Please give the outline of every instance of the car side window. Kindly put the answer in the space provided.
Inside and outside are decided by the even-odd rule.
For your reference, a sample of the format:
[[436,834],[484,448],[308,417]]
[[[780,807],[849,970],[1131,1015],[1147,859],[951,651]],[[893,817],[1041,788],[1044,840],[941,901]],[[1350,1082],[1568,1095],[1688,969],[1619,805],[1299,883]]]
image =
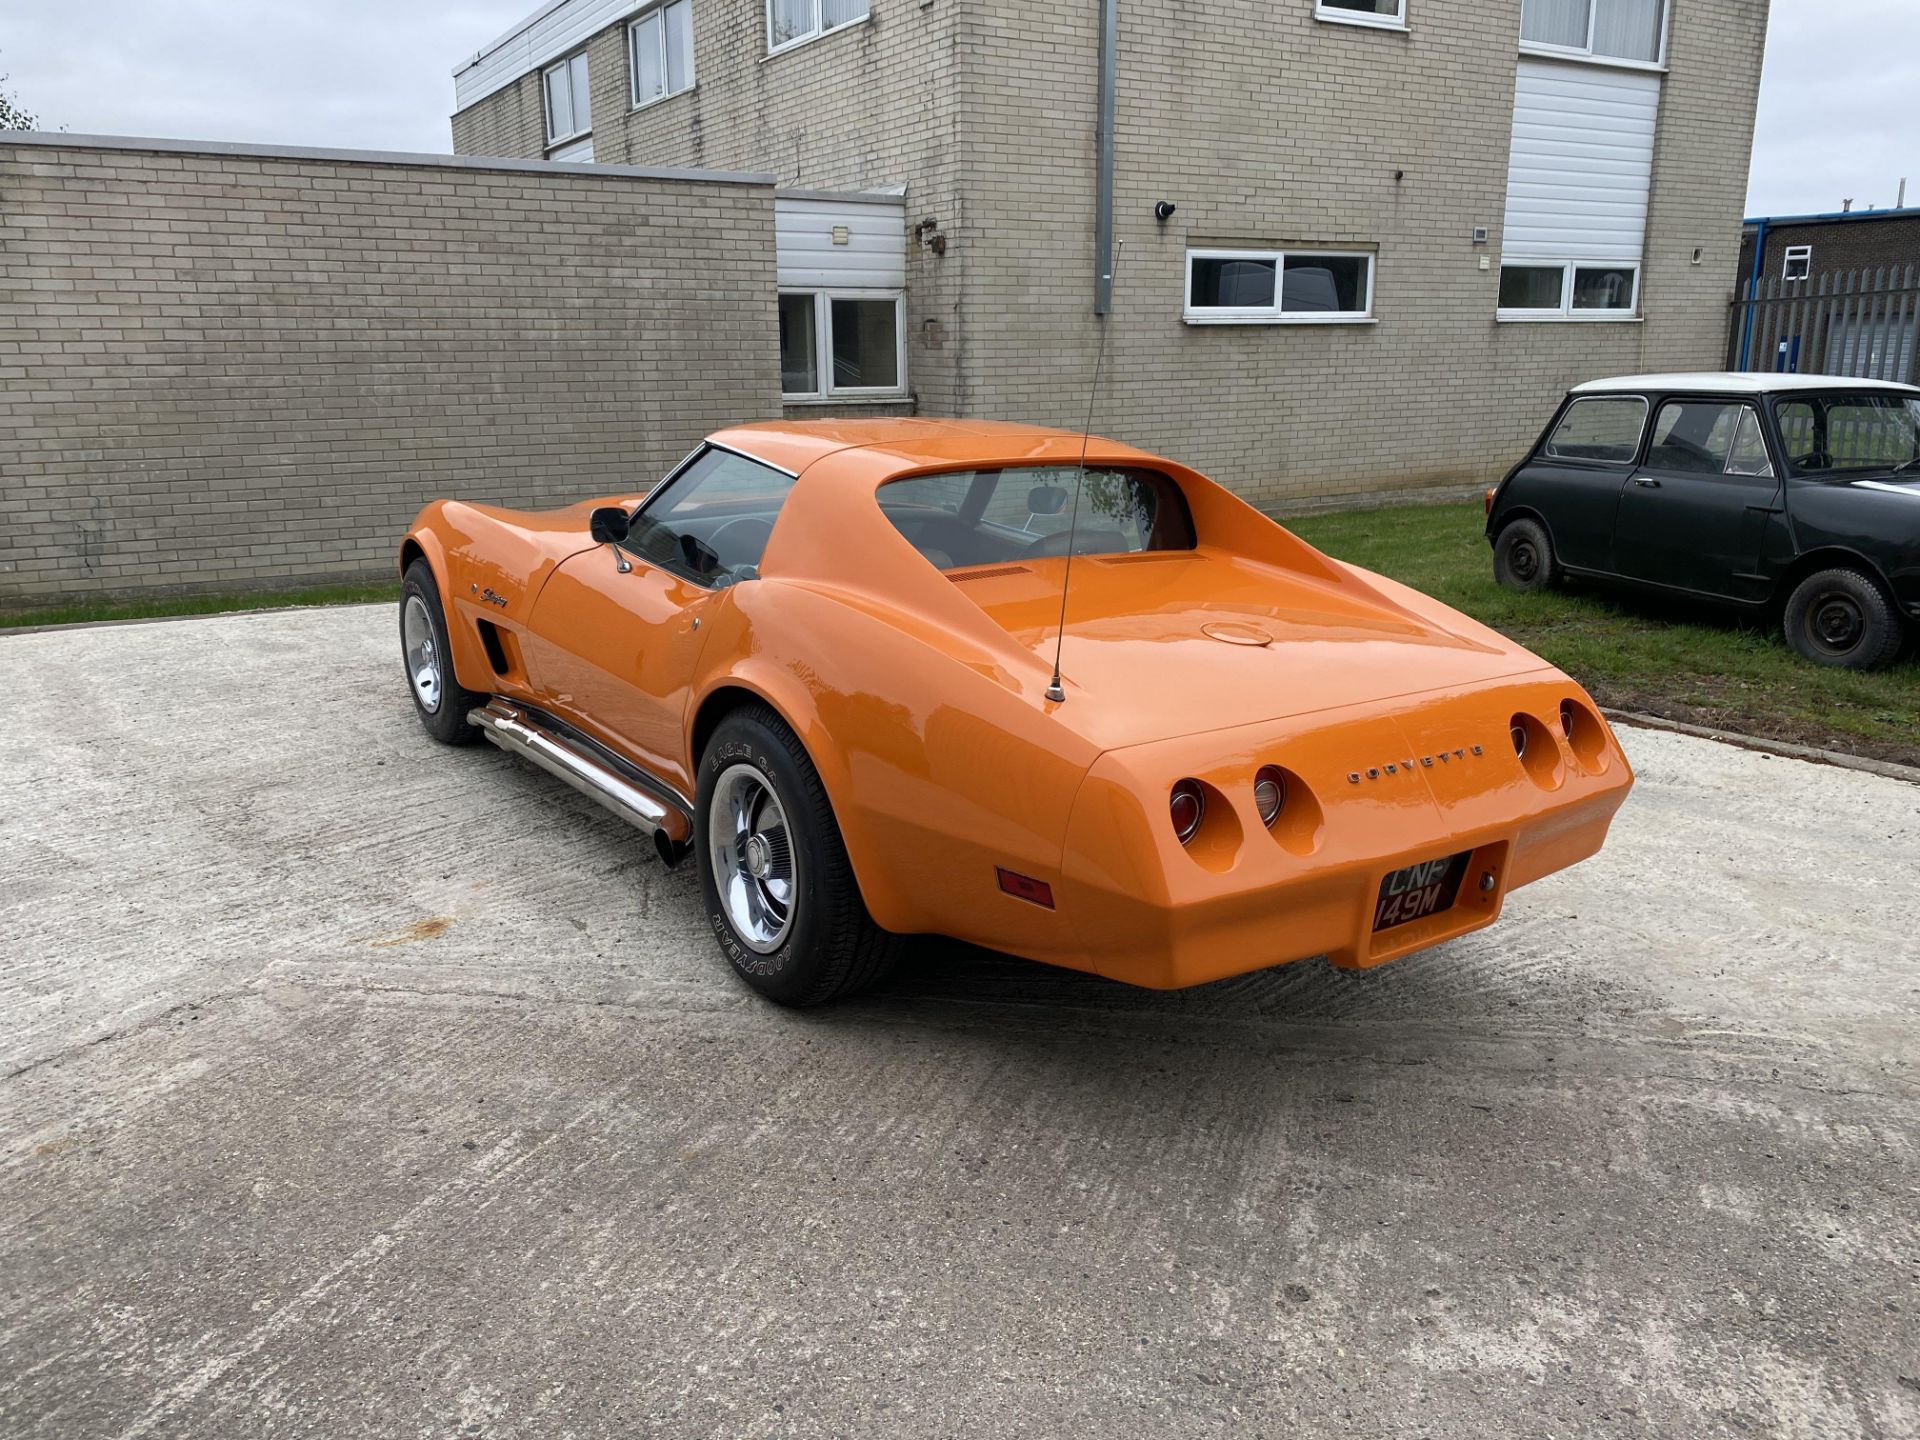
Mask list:
[[1631,463],[1636,455],[1647,412],[1647,402],[1639,396],[1578,399],[1567,408],[1543,448],[1543,455],[1549,459],[1611,464]]
[[1774,475],[1774,469],[1766,448],[1757,412],[1749,407],[1742,407],[1742,413],[1735,434],[1727,469],[1728,474],[1768,479]]
[[1656,417],[1646,464],[1648,468],[1683,473],[1727,473],[1742,417],[1751,413],[1746,406],[1732,402],[1704,401],[1670,401],[1662,405]]
[[733,452],[710,446],[649,497],[633,519],[624,547],[644,561],[705,586],[716,588],[755,577],[775,522],[795,484],[793,476]]

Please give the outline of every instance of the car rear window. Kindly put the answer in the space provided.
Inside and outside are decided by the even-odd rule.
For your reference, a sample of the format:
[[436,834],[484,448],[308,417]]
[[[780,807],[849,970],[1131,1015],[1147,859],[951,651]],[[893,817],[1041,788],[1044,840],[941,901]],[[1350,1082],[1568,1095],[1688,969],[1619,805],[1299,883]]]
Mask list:
[[1078,466],[1022,466],[913,476],[883,485],[877,495],[883,513],[920,553],[941,570],[1066,555],[1070,543],[1075,554],[1109,554],[1190,549],[1196,544],[1191,518],[1179,485],[1160,472],[1130,468],[1089,468],[1080,492],[1077,525],[1074,520],[1073,494]]
[[1600,463],[1629,463],[1635,458],[1647,412],[1647,403],[1642,397],[1608,397],[1577,400],[1567,408],[1542,450],[1547,458]]

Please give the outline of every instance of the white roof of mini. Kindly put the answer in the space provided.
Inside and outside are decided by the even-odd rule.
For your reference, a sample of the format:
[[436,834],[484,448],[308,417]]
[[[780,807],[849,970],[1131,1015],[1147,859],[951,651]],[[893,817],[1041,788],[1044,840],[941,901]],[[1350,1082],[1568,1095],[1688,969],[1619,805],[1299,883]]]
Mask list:
[[1870,390],[1920,394],[1920,389],[1890,382],[1837,376],[1756,372],[1699,372],[1637,375],[1597,379],[1572,387],[1572,394],[1625,391],[1699,392],[1747,394],[1764,394],[1820,389]]

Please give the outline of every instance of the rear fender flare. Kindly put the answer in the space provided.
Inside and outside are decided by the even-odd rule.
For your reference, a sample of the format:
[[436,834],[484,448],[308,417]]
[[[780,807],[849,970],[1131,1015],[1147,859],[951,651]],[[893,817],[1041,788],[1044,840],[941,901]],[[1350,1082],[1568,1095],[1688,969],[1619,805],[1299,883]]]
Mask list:
[[917,928],[917,915],[897,893],[877,852],[879,847],[864,834],[857,808],[851,804],[852,778],[821,717],[815,697],[793,673],[760,656],[752,654],[723,673],[707,676],[687,712],[686,735],[688,774],[694,778],[694,794],[688,797],[697,803],[702,756],[694,751],[696,734],[711,728],[700,720],[710,703],[725,703],[728,692],[746,692],[773,710],[800,740],[825,789],[865,903],[876,924],[900,934]]

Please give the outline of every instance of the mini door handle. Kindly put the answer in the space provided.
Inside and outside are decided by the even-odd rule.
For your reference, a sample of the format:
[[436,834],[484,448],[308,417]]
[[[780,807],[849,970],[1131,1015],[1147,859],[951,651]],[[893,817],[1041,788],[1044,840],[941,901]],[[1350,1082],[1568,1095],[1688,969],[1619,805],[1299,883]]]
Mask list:
[[1644,488],[1661,488],[1661,481],[1657,479],[1644,477],[1634,479],[1634,483],[1638,486]]

